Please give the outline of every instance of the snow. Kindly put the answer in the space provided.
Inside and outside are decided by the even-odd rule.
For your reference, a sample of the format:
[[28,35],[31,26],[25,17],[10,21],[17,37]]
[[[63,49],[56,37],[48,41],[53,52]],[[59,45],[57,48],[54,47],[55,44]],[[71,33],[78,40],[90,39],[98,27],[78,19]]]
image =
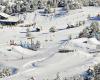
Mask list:
[[5,6],[0,5],[0,11],[3,12],[5,8]]
[[[42,28],[42,31],[38,32],[31,32],[32,37],[34,37],[34,42],[38,40],[39,40],[41,44],[41,48],[37,51],[33,51],[19,46],[10,46],[9,43],[10,40],[15,40],[16,43],[19,43],[21,41],[31,41],[26,39],[25,33],[21,33],[21,32],[25,32],[27,28],[25,27],[19,27],[19,25],[15,27],[14,26],[12,27],[6,26],[2,28],[4,29],[0,29],[0,64],[3,64],[18,69],[18,72],[15,74],[8,77],[2,78],[0,80],[26,80],[33,76],[34,78],[35,76],[35,80],[40,80],[47,79],[51,80],[55,78],[57,73],[59,72],[62,77],[66,76],[69,77],[73,75],[80,74],[81,74],[88,69],[89,66],[92,66],[98,63],[100,63],[100,54],[98,53],[91,54],[87,51],[87,47],[95,49],[94,45],[99,45],[100,43],[96,38],[89,38],[91,39],[85,38],[81,38],[75,39],[79,33],[83,31],[83,29],[89,25],[91,21],[88,21],[87,18],[88,14],[93,15],[93,16],[100,12],[100,8],[98,7],[83,7],[82,9],[74,10],[73,10],[62,16],[56,18],[56,17],[51,18],[51,15],[46,16],[42,16],[39,12],[39,10],[36,11],[31,13],[27,13],[26,16],[24,23],[23,22],[24,25],[29,23],[30,24],[36,22],[36,27]],[[67,29],[66,30],[67,24],[74,24],[79,21],[86,21],[86,24],[79,27]],[[60,48],[69,49],[73,49],[74,51],[75,52],[64,53],[60,53],[58,52]],[[56,30],[58,30],[54,33],[50,33],[49,31],[49,28],[53,26],[55,26]],[[72,40],[68,41],[71,34]],[[31,30],[33,30],[33,27],[30,27]],[[87,44],[83,42],[87,41]],[[11,51],[8,51],[8,49],[11,49]],[[59,11],[58,10],[57,8],[57,14]],[[20,16],[23,17],[22,13]]]
[[95,38],[90,38],[88,41],[89,43],[97,45],[100,45],[100,41],[99,41]]

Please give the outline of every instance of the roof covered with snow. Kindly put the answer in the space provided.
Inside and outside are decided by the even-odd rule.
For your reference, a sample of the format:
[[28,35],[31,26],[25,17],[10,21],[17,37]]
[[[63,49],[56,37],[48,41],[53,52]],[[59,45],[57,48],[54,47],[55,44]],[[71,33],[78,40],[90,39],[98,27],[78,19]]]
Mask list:
[[7,18],[11,15],[5,14],[7,13],[0,12],[0,15],[6,18]]

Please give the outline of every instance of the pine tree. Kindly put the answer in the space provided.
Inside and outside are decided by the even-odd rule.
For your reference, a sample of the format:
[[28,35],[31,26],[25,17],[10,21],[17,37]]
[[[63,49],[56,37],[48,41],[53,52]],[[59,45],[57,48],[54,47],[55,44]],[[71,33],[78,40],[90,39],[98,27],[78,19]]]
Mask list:
[[49,32],[56,32],[56,29],[53,27],[52,26],[49,30]]
[[27,28],[26,31],[26,37],[31,37],[31,34],[29,28]]
[[94,32],[98,32],[99,30],[99,23],[97,22],[92,22],[90,26],[92,30],[93,29]]

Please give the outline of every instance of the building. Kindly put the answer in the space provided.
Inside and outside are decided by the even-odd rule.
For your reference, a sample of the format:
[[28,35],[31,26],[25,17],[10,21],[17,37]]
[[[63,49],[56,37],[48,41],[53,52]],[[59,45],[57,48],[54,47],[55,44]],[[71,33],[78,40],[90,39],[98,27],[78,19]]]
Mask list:
[[0,20],[3,20],[8,18],[10,16],[4,13],[0,13]]
[[5,25],[15,25],[19,23],[21,21],[19,19],[13,16],[7,15],[9,14],[1,13],[0,14],[0,24]]

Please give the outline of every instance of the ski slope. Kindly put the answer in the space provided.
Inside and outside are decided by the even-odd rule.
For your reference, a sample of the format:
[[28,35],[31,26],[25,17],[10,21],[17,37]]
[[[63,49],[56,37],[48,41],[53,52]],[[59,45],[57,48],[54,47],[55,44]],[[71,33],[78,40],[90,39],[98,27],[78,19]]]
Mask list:
[[[87,20],[87,17],[89,13],[91,16],[95,16],[98,13],[100,13],[100,7],[83,7],[82,9],[74,10],[70,11],[64,15],[56,18],[57,17],[52,17],[51,14],[47,16],[43,16],[39,13],[39,9],[34,12],[25,14],[26,16],[25,22],[23,24],[29,24],[36,22],[36,27],[42,28],[43,29],[39,32],[31,32],[32,36],[33,38],[34,36],[34,41],[35,41],[39,40],[41,43],[41,47],[38,51],[34,51],[20,47],[21,46],[10,46],[9,43],[10,40],[15,40],[16,43],[19,43],[21,41],[25,41],[27,40],[25,35],[27,35],[25,33],[21,33],[21,32],[25,32],[27,28],[25,27],[20,27],[20,25],[17,25],[16,27],[12,27],[6,26],[2,28],[4,29],[0,29],[0,64],[3,64],[4,66],[11,67],[18,69],[17,73],[8,77],[2,78],[0,78],[0,80],[27,80],[31,77],[33,76],[35,79],[36,80],[42,80],[47,79],[52,80],[56,78],[56,75],[59,71],[61,78],[68,77],[78,74],[81,74],[89,68],[89,66],[93,67],[92,66],[98,63],[100,63],[100,54],[98,53],[90,54],[86,49],[87,45],[82,43],[85,41],[88,41],[88,39],[86,38],[75,39],[82,30],[83,32],[83,29],[89,25],[90,25],[91,21]],[[79,27],[67,29],[65,29],[67,26],[67,24],[74,24],[79,21],[84,21],[87,23],[86,24]],[[74,52],[64,53],[60,53],[57,51],[61,48],[71,49],[75,51]],[[93,44],[90,44],[92,43],[96,45],[100,43],[100,42],[95,40],[96,39],[92,39],[88,42],[92,41],[88,44],[91,45],[87,47],[89,47]],[[57,31],[55,33],[51,33],[49,32],[49,28],[53,26],[55,26]],[[68,41],[70,35],[72,36],[72,40]],[[33,30],[33,26],[29,29]],[[8,49],[11,49],[11,51],[8,51]],[[22,14],[19,16],[23,16]],[[59,12],[58,10],[57,13]]]

